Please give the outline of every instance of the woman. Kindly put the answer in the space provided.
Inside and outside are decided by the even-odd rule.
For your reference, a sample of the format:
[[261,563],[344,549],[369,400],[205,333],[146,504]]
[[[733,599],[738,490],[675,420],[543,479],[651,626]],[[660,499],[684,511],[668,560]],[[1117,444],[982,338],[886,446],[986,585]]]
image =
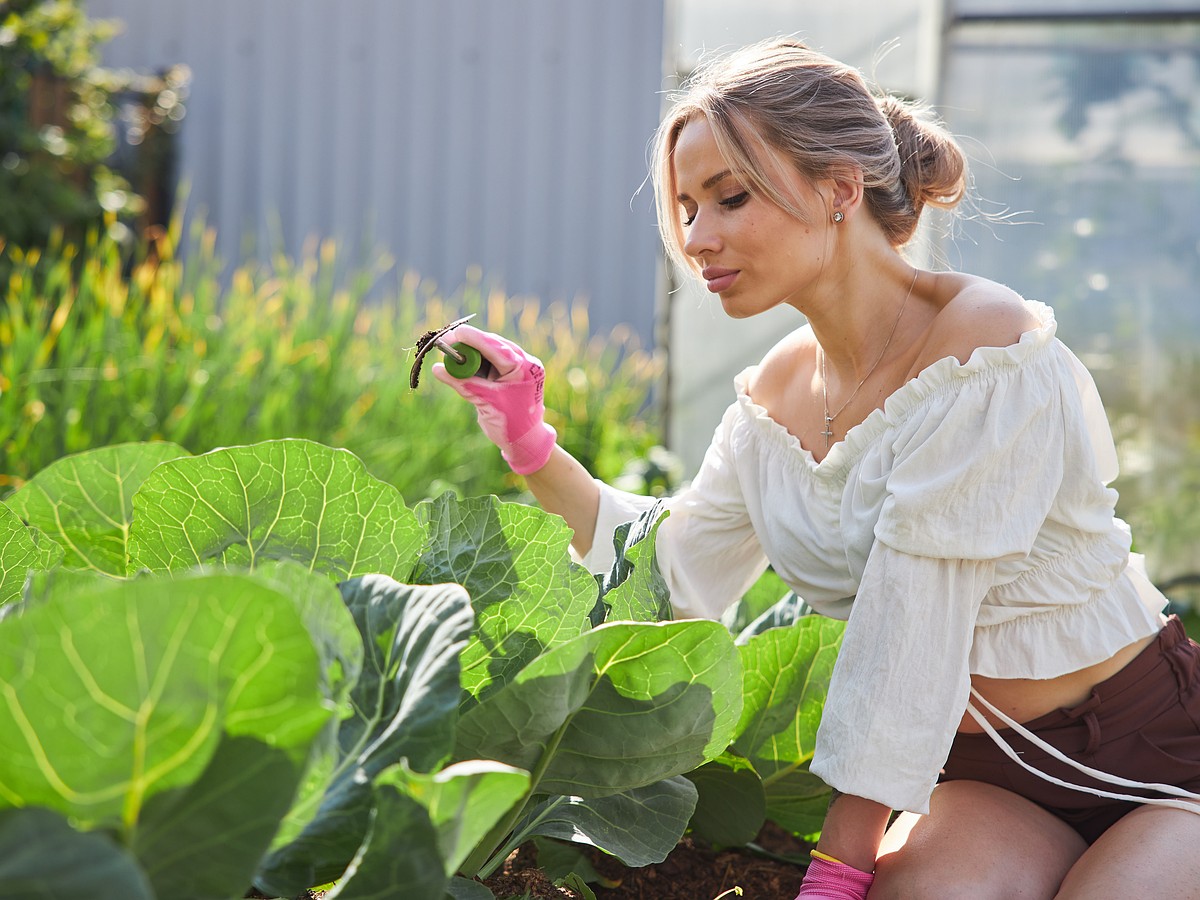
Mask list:
[[[655,173],[660,223],[669,252],[700,275],[734,319],[790,304],[808,320],[735,380],[737,393],[692,484],[672,501],[656,545],[677,617],[719,616],[769,564],[816,611],[848,620],[811,767],[835,792],[800,898],[1000,898],[1200,897],[1200,808],[1192,803],[1200,786],[1200,654],[1131,556],[1128,529],[1114,515],[1115,452],[1091,377],[1056,337],[1052,311],[980,276],[916,270],[901,255],[926,205],[953,207],[965,194],[965,158],[945,130],[898,99],[874,97],[858,73],[790,39],[755,45],[705,67],[694,76],[657,133]],[[439,378],[476,404],[481,424],[546,510],[562,515],[574,530],[573,545],[594,572],[608,569],[612,530],[648,504],[596,481],[560,447],[542,418],[541,365],[510,341],[463,326],[449,338],[474,344],[496,366],[497,380]]]

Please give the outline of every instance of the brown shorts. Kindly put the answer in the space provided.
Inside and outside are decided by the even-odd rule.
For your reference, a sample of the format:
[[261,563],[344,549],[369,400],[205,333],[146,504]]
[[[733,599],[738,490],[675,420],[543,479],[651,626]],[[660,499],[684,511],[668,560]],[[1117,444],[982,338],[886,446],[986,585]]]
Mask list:
[[[1200,645],[1188,638],[1178,617],[1172,615],[1155,642],[1149,645],[1122,670],[1094,687],[1090,699],[1072,709],[1059,709],[1023,724],[1027,729],[1077,762],[1110,774],[1139,781],[1169,784],[1200,794]],[[957,734],[940,781],[968,779],[1000,786],[1031,800],[1072,826],[1090,844],[1138,803],[1108,799],[1052,784],[1025,770],[1005,755],[987,734]],[[1028,764],[1062,780],[1118,793],[1152,797],[1163,794],[1106,784],[1067,766],[1007,728],[998,731]]]

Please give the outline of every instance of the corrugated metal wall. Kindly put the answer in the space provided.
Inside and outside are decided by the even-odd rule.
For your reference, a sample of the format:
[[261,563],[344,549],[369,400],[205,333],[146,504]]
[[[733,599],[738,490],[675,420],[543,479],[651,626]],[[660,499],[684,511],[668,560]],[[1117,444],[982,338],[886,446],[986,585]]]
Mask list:
[[451,294],[477,265],[485,285],[549,300],[586,296],[595,329],[631,322],[648,343],[652,336],[659,251],[649,185],[638,192],[647,171],[647,143],[659,119],[665,0],[86,0],[89,17],[121,20],[125,32],[105,46],[104,65],[150,70],[185,62],[193,73],[181,140],[182,174],[190,185],[189,213],[202,213],[218,229],[218,249],[229,262],[244,259],[245,237],[298,254],[306,238],[333,236],[362,255],[380,247],[396,257],[398,270],[413,270]]

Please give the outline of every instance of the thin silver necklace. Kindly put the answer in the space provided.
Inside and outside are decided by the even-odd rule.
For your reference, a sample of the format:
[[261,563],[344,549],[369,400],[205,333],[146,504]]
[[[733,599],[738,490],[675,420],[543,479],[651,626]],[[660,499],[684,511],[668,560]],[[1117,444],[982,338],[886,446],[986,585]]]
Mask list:
[[825,429],[820,433],[824,436],[826,451],[830,448],[833,435],[832,423],[849,405],[880,364],[893,339],[915,285],[920,269],[914,269],[914,275],[888,337],[873,365],[844,403],[831,415],[829,411],[826,371],[826,354],[818,342],[821,358],[822,394],[824,411]]

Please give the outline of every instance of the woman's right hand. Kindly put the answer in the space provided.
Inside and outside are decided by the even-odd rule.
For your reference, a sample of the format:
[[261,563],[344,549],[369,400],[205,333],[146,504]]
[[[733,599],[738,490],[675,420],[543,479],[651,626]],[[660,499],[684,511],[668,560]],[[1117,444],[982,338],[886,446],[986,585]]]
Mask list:
[[476,376],[460,379],[450,374],[440,361],[433,366],[434,377],[451,387],[476,407],[478,423],[486,435],[501,451],[502,456],[515,473],[525,475],[538,471],[548,462],[556,444],[556,431],[545,422],[543,395],[544,369],[540,361],[513,342],[493,333],[485,332],[468,325],[461,325],[442,336],[446,343],[461,342],[477,349],[494,369],[487,378]]

